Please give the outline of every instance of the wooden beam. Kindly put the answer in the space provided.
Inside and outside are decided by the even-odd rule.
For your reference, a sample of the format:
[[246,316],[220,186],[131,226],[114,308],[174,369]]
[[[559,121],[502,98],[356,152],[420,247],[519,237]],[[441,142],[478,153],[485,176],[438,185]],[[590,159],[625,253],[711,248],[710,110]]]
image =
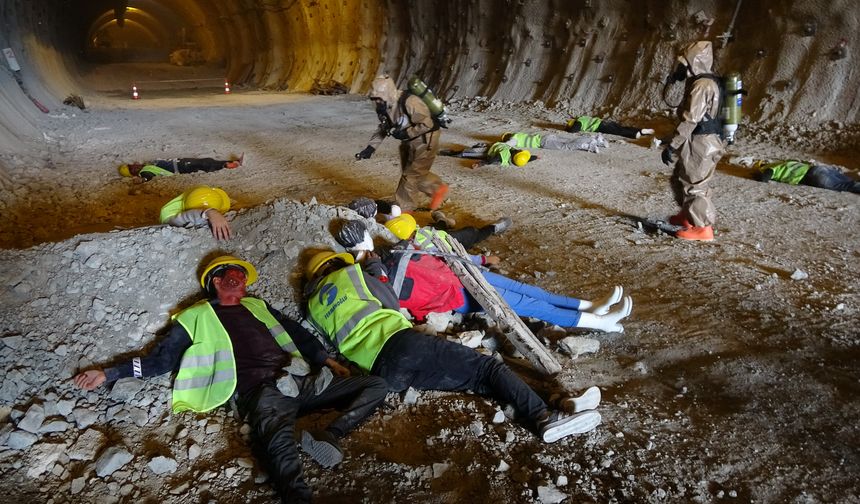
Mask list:
[[467,253],[460,243],[448,234],[447,241],[434,234],[433,242],[439,251],[449,250],[461,260],[454,257],[442,256],[461,281],[463,285],[468,291],[481,305],[489,316],[497,323],[498,327],[519,352],[523,354],[537,370],[549,375],[556,374],[561,370],[561,366],[551,353],[538,339],[498,293],[486,280],[478,267],[471,262]]

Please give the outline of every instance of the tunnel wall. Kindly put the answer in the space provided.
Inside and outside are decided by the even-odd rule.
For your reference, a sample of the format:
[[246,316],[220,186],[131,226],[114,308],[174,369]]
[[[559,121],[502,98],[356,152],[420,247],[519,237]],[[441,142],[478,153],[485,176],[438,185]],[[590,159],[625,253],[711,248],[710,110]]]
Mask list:
[[[835,121],[858,122],[860,77],[854,52],[860,42],[860,12],[854,0],[800,0],[742,1],[733,30],[734,38],[723,48],[716,36],[728,30],[737,3],[729,0],[369,0],[189,0],[183,1],[145,0],[172,9],[191,25],[208,61],[225,61],[230,80],[272,90],[308,91],[316,81],[337,80],[356,92],[365,92],[376,73],[388,71],[402,84],[411,73],[419,74],[446,99],[480,96],[503,101],[539,101],[577,113],[595,112],[627,117],[664,110],[659,92],[680,44],[701,38],[716,40],[717,71],[740,70],[749,93],[744,111],[754,123]],[[68,21],[86,2],[0,0],[0,19],[6,28],[4,44],[16,49],[29,90],[51,108],[70,92],[86,94],[77,75],[80,41],[73,38],[90,27],[70,27]],[[40,115],[15,86],[6,85],[6,73],[0,96],[0,141],[34,134]],[[845,57],[835,58],[833,50],[844,39]],[[812,22],[815,34],[803,32]],[[95,5],[102,8],[110,2],[102,0]]]

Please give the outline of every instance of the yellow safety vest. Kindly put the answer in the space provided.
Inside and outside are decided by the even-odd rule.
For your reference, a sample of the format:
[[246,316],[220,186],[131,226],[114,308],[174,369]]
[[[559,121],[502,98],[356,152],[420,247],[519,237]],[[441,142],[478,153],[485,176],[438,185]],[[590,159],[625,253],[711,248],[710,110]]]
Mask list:
[[[172,408],[174,412],[187,411],[204,412],[209,411],[227,402],[233,394],[237,385],[236,367],[231,340],[208,300],[203,300],[173,316],[174,321],[182,325],[190,336],[192,344],[183,354],[178,373],[173,383]],[[246,296],[239,301],[254,317],[265,325],[283,351],[300,358],[301,356],[291,337],[269,311],[264,301]]]
[[539,134],[530,135],[525,133],[516,133],[511,136],[516,142],[516,149],[536,149],[541,147],[542,136]]
[[184,205],[183,203],[185,194],[184,192],[171,200],[161,208],[160,215],[160,222],[164,224],[175,216],[184,211]]
[[341,354],[365,371],[369,372],[386,341],[398,331],[412,327],[411,323],[398,311],[384,308],[379,300],[372,295],[365,282],[360,265],[352,265],[336,271],[319,280],[308,301],[308,317],[311,323],[332,342]]

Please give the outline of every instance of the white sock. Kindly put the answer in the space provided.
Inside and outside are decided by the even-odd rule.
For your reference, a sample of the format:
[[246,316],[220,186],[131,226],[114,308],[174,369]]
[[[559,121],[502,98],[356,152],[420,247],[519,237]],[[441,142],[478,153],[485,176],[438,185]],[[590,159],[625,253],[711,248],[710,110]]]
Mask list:
[[576,327],[595,329],[607,332],[623,332],[623,326],[618,322],[631,314],[633,302],[631,296],[625,296],[621,304],[614,308],[604,315],[596,315],[592,313],[585,312],[581,312],[580,320]]
[[607,314],[611,306],[619,302],[623,296],[623,288],[620,286],[615,286],[609,294],[602,298],[592,301],[583,300],[580,304],[579,311],[585,311],[599,315]]

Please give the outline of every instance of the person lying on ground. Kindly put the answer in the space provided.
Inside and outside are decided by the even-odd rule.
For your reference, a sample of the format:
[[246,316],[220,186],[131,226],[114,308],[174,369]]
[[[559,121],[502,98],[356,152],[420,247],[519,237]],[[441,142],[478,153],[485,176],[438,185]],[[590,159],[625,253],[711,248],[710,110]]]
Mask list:
[[[451,248],[441,251],[436,247],[427,247],[427,242],[420,239],[415,227],[407,234],[408,228],[405,223],[396,223],[396,218],[385,225],[401,240],[387,252],[381,252],[384,273],[398,298],[401,307],[406,309],[418,320],[423,320],[428,313],[455,311],[459,313],[470,313],[483,311],[482,307],[466,290],[457,276],[443,259],[421,252],[432,251],[450,255]],[[486,280],[510,306],[515,313],[522,317],[532,317],[558,326],[595,329],[608,332],[624,332],[620,321],[631,314],[633,302],[631,296],[623,296],[623,287],[615,286],[612,292],[603,299],[591,301],[550,293],[536,286],[519,282],[499,274],[484,270],[482,274]],[[498,258],[490,256],[493,260],[486,260],[483,264],[498,264]],[[611,307],[620,301],[620,306]]]
[[528,150],[514,148],[512,145],[502,142],[496,142],[489,146],[484,143],[478,143],[469,148],[461,150],[444,150],[439,152],[440,155],[471,159],[479,159],[470,167],[475,168],[491,164],[498,164],[504,167],[514,166],[521,167],[527,163],[539,159],[539,157],[531,154]]
[[[177,370],[173,384],[172,407],[174,413],[189,411],[204,413],[226,404],[234,397],[239,412],[250,424],[255,452],[271,477],[271,481],[284,503],[310,503],[312,491],[303,479],[294,433],[296,418],[322,408],[345,404],[344,412],[322,431],[302,433],[301,446],[316,461],[327,468],[337,464],[344,458],[337,439],[343,437],[367,418],[384,400],[388,387],[381,378],[374,376],[349,377],[350,372],[327,354],[318,340],[299,324],[273,309],[265,301],[247,295],[246,288],[257,280],[257,271],[249,262],[230,256],[221,256],[210,262],[199,279],[207,297],[174,316],[170,332],[147,356],[135,358],[118,366],[85,371],[74,377],[75,386],[92,391],[104,383],[127,377],[151,377]],[[317,373],[311,374],[309,363],[324,367]]]
[[599,153],[601,148],[605,148],[609,145],[605,138],[600,134],[593,136],[589,135],[585,136],[580,136],[570,139],[563,139],[559,135],[551,134],[506,133],[502,136],[501,141],[517,149],[535,149],[540,148],[550,150],[585,151],[595,153]]
[[[479,227],[467,226],[455,229],[456,221],[441,211],[437,210],[430,213],[433,220],[430,227],[447,232],[455,237],[465,248],[469,248],[493,235],[502,234],[512,226],[512,220],[506,216],[493,223]],[[360,197],[349,203],[348,207],[363,217],[371,220],[381,216],[383,223],[401,215],[400,207],[381,200],[375,201],[365,197]],[[350,245],[340,242],[345,248],[349,249]]]
[[226,168],[233,169],[243,166],[244,152],[236,160],[218,160],[211,158],[187,158],[157,159],[141,163],[133,163],[121,164],[118,168],[118,173],[124,177],[136,177],[140,180],[148,181],[157,176],[172,176],[176,174],[186,174],[199,171],[212,172]]
[[585,116],[580,116],[575,119],[571,119],[567,121],[565,130],[569,132],[594,132],[620,136],[633,139],[637,139],[644,135],[653,135],[655,130],[647,128],[643,129],[627,126],[623,126],[616,122],[602,119],[597,117]]
[[[386,222],[385,227],[395,235],[398,239],[408,241],[416,250],[433,251],[438,249],[433,242],[433,237],[438,237],[447,245],[443,253],[450,253],[452,249],[448,243],[449,237],[457,239],[466,249],[471,248],[477,243],[493,234],[499,234],[510,228],[511,220],[506,218],[498,221],[498,229],[495,224],[480,229],[474,228],[467,228],[451,231],[438,230],[428,226],[420,227],[412,216],[407,213]],[[499,264],[500,258],[496,256],[479,254],[475,255],[470,254],[470,258],[474,264],[482,266],[493,266]]]
[[230,208],[230,199],[223,189],[205,186],[199,186],[184,192],[171,200],[163,206],[160,212],[160,223],[181,227],[200,227],[207,225],[211,228],[212,234],[217,240],[227,240],[232,238],[232,232],[229,224],[224,215]]
[[366,273],[350,254],[321,251],[312,257],[306,268],[306,296],[308,319],[337,349],[342,355],[364,371],[384,379],[392,392],[401,392],[411,387],[420,390],[467,391],[493,398],[504,404],[513,404],[518,415],[525,418],[536,430],[544,442],[551,443],[568,436],[591,431],[601,422],[601,415],[595,410],[600,400],[600,390],[593,386],[585,394],[566,403],[567,412],[550,410],[542,399],[503,363],[462,345],[415,331],[411,324],[399,310],[397,299],[389,285]]
[[764,182],[772,181],[786,183],[792,185],[804,185],[837,191],[845,191],[860,194],[860,182],[854,180],[835,166],[812,162],[806,163],[795,160],[784,160],[768,163],[761,161],[756,162],[754,166],[757,170],[755,174],[755,179]]

